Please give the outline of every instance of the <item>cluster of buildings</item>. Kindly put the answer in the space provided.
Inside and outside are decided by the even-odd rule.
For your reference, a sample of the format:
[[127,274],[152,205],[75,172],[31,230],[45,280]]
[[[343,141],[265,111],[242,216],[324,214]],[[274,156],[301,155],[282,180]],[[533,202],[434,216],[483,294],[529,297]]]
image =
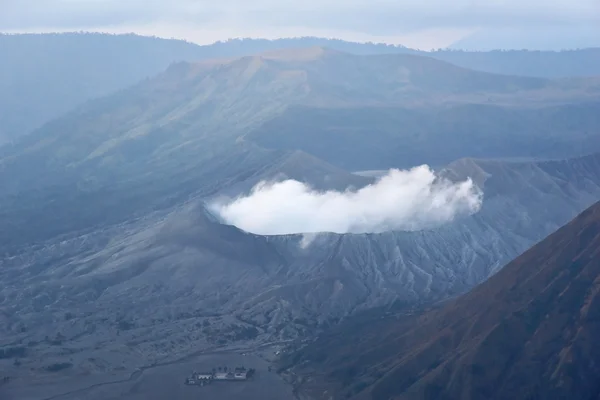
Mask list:
[[185,383],[189,385],[198,385],[203,386],[211,383],[215,381],[245,381],[251,376],[254,370],[252,369],[247,369],[243,367],[239,367],[228,371],[226,370],[217,372],[213,370],[213,372],[193,372],[191,376],[186,379]]

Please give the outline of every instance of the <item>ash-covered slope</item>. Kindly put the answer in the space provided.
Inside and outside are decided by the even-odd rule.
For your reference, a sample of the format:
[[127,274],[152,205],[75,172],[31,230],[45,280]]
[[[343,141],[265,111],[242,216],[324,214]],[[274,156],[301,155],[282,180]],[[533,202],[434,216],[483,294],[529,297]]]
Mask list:
[[[448,167],[447,174],[470,174],[489,192],[479,213],[431,231],[352,235],[320,234],[315,237],[296,235],[264,237],[245,233],[234,227],[222,225],[205,211],[198,199],[166,211],[148,214],[139,220],[47,242],[2,260],[0,302],[5,311],[0,329],[7,343],[35,342],[22,363],[30,363],[37,357],[60,360],[61,356],[45,338],[61,333],[63,347],[75,349],[83,356],[94,346],[110,351],[113,347],[101,343],[120,334],[116,346],[123,342],[134,343],[130,350],[153,359],[187,352],[192,347],[243,340],[273,340],[294,338],[365,309],[392,304],[408,306],[442,299],[465,291],[484,280],[515,256],[563,223],[600,196],[600,168],[599,155],[570,160],[534,163],[519,163],[464,160]],[[247,179],[278,177],[279,173],[272,169],[269,173],[253,172]],[[307,158],[298,153],[279,160],[282,166]],[[239,177],[230,181],[238,186],[244,180]],[[345,175],[330,175],[336,181]],[[322,169],[324,175],[336,168]],[[211,327],[203,327],[206,318]]]
[[[600,395],[599,375],[600,349],[595,342],[600,332],[598,321],[600,314],[600,253],[600,203],[597,203],[543,241],[510,263],[496,275],[466,295],[418,315],[374,320],[342,326],[296,354],[294,362],[299,363],[298,371],[319,371],[338,383],[339,398],[384,399],[500,399],[512,398],[529,399],[597,399]],[[323,381],[312,378],[313,387],[324,398],[332,398],[330,393],[323,393]]]
[[[575,159],[537,162],[517,162],[464,159],[450,165],[441,173],[452,178],[461,179],[470,176],[484,189],[484,199],[482,209],[472,216],[460,219],[436,229],[418,232],[392,232],[364,235],[344,235],[322,234],[314,237],[305,250],[292,247],[295,270],[310,271],[310,276],[317,276],[331,283],[328,294],[334,299],[341,298],[342,309],[336,307],[338,316],[344,315],[348,309],[354,311],[391,303],[410,304],[441,299],[467,290],[486,279],[519,254],[564,224],[600,198],[600,155],[596,154]],[[275,237],[271,239],[285,244],[290,239],[286,237]],[[304,285],[304,296],[309,297],[309,292]],[[315,256],[324,261],[315,264]]]

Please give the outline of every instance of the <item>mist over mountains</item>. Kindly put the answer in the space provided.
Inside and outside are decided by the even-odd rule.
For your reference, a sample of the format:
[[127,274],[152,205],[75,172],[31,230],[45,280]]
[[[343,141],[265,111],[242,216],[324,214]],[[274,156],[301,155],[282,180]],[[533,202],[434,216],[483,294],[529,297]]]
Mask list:
[[576,27],[571,26],[527,27],[510,26],[491,28],[484,28],[453,43],[449,48],[475,51],[488,51],[498,49],[522,49],[551,50],[558,51],[568,49],[600,47],[600,29],[597,24],[586,24]]
[[[382,320],[459,296],[504,271],[502,267],[600,199],[600,86],[594,49],[568,52],[415,52],[406,48],[328,41],[336,46],[300,46],[323,39],[298,39],[275,41],[232,41],[205,47],[134,36],[75,35],[0,36],[0,43],[22,56],[0,64],[3,71],[0,116],[6,143],[0,147],[0,350],[1,393],[18,399],[75,398],[153,398],[151,370],[181,391],[181,369],[209,354],[219,363],[235,353],[263,366],[263,377],[269,377],[265,362],[277,351],[300,350],[288,366],[300,376],[290,378],[295,384],[315,376],[317,399],[340,382],[357,395],[405,393],[395,379],[377,375],[398,368],[403,377],[448,363],[459,371],[482,371],[451,360],[446,339],[433,338],[426,322],[410,330],[413,340],[430,337],[440,359],[416,353],[414,363],[398,363],[386,345],[348,356],[343,349],[361,341],[353,336],[332,348],[331,361],[310,356],[325,340],[302,352],[304,345],[370,313]],[[572,273],[562,272],[567,236],[560,235],[555,248],[531,260],[541,267],[548,260],[557,261],[539,284],[518,289],[523,299],[555,299],[540,295],[538,289],[561,276],[557,290],[595,271],[575,262]],[[596,222],[584,218],[569,232],[581,242],[581,253],[592,260],[587,233]],[[386,361],[364,373],[344,370],[364,354],[368,360]],[[432,374],[443,393],[455,393],[443,372]],[[52,60],[36,85],[29,79],[46,60]],[[517,262],[512,269],[526,280],[529,262]],[[499,284],[498,301],[509,302],[511,288]],[[116,49],[129,55],[116,63],[108,54]],[[486,312],[467,305],[462,310],[478,317]],[[323,383],[312,368],[333,373]],[[444,56],[483,68],[444,61]],[[265,47],[270,51],[248,55],[244,52]],[[480,354],[464,334],[474,357]],[[296,363],[309,359],[305,371]],[[460,334],[472,327],[458,324]],[[97,59],[83,57],[96,50]],[[367,377],[367,382],[343,381]]]
[[562,52],[516,51],[473,52],[451,51],[421,52],[404,47],[381,44],[360,44],[331,39],[307,38],[268,40],[255,39],[233,40],[202,46],[180,41],[128,35],[84,34],[69,33],[65,34],[44,34],[0,35],[0,51],[4,56],[0,71],[0,143],[13,141],[18,136],[26,134],[86,101],[123,89],[151,76],[158,74],[173,62],[194,61],[214,58],[237,57],[286,48],[326,47],[356,54],[383,54],[388,53],[415,54],[429,56],[467,68],[502,74],[547,77],[593,76],[600,73],[600,51],[593,49],[578,50]]

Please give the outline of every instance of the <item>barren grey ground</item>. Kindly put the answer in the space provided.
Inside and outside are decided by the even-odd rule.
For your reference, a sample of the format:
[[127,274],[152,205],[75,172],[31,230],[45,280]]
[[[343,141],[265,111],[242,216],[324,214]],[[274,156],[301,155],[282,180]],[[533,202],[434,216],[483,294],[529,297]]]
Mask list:
[[[131,371],[101,375],[100,374],[72,376],[58,374],[42,381],[38,378],[34,381],[24,378],[16,379],[4,387],[2,400],[73,400],[79,399],[100,400],[123,399],[132,400],[177,399],[185,400],[192,399],[246,399],[283,400],[295,398],[291,386],[282,380],[274,371],[269,371],[270,359],[278,347],[269,347],[248,353],[243,350],[230,350],[209,352],[164,365],[149,366]],[[224,366],[230,367],[241,366],[255,368],[257,372],[253,378],[245,382],[217,382],[205,387],[183,385],[184,380],[193,371],[209,370]]]

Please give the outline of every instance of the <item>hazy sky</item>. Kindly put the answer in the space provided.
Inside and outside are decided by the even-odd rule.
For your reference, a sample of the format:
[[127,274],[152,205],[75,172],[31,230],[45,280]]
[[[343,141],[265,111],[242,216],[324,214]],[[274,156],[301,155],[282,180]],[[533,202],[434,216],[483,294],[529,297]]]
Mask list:
[[236,37],[323,36],[363,41],[368,40],[400,43],[416,47],[426,48],[446,46],[463,37],[480,29],[509,28],[513,27],[533,29],[537,27],[541,29],[600,25],[600,0],[301,0],[60,0],[0,0],[0,32],[89,30],[115,32],[134,32],[181,38],[200,43]]

